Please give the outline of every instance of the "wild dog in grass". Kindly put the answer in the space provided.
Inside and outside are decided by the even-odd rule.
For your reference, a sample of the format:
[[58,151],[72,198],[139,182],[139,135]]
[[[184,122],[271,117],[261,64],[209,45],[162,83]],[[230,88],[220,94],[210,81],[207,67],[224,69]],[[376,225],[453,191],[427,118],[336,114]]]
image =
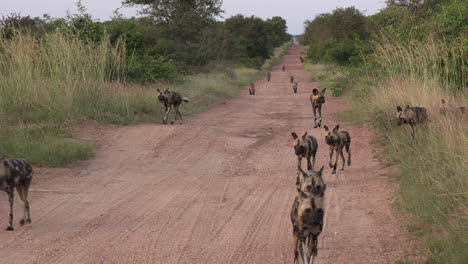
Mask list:
[[449,116],[453,116],[457,118],[464,118],[468,117],[468,108],[464,106],[455,106],[449,105],[450,101],[446,103],[447,102],[443,99],[441,99],[440,112],[443,115]]
[[[313,170],[315,165],[316,154],[318,149],[318,144],[316,138],[310,135],[307,135],[307,131],[301,138],[293,131],[291,134],[294,140],[293,147],[298,159],[298,168],[301,168],[301,164],[302,158],[307,158],[307,170]],[[312,163],[310,162],[312,157]]]
[[404,110],[401,106],[397,106],[397,125],[400,126],[404,124],[408,124],[410,125],[412,130],[411,137],[411,143],[413,143],[415,139],[415,131],[414,127],[417,125],[422,124],[426,124],[428,121],[428,116],[426,108],[422,107],[411,107],[408,105]]
[[256,92],[255,88],[255,84],[254,83],[250,83],[249,88],[249,95],[255,95],[255,90]]
[[291,220],[293,228],[294,254],[294,263],[299,264],[299,254],[301,254],[304,264],[309,264],[313,263],[314,259],[318,252],[318,237],[323,230],[324,218],[324,208],[320,206],[323,202],[317,201],[323,198],[315,196],[311,193],[305,192],[297,188],[298,194],[293,203],[291,211]]
[[297,93],[298,87],[298,83],[296,82],[294,82],[292,86],[294,94],[295,93]]
[[266,75],[267,81],[270,82],[271,77],[271,73],[269,72],[267,72]]
[[15,187],[24,205],[24,215],[18,224],[22,225],[31,223],[30,208],[29,209],[28,195],[29,187],[32,180],[33,172],[31,165],[27,161],[20,159],[5,159],[5,155],[0,155],[0,189],[6,192],[8,196],[10,205],[9,224],[5,230],[12,231],[13,229],[13,213],[14,191]]
[[291,75],[290,78],[290,83],[293,83],[294,81],[294,76]]
[[163,103],[165,107],[165,115],[163,120],[163,124],[167,124],[167,120],[170,111],[173,106],[175,110],[175,114],[174,121],[171,122],[172,125],[177,119],[177,116],[181,117],[180,118],[180,124],[182,124],[182,116],[179,110],[179,106],[184,102],[190,102],[189,98],[185,97],[182,97],[179,93],[171,91],[170,92],[167,88],[164,92],[161,92],[158,88],[157,90],[159,94],[158,97],[159,102]]
[[[322,122],[322,118],[321,111],[322,106],[325,102],[325,99],[324,94],[326,90],[326,88],[325,88],[321,91],[317,90],[319,89],[314,88],[311,95],[310,96],[310,101],[312,105],[314,117],[314,128],[320,127]],[[317,116],[317,110],[318,112],[318,119]]]
[[[338,161],[338,156],[341,156],[342,160],[342,166],[341,170],[344,170],[345,164],[345,158],[343,154],[343,147],[348,154],[348,166],[352,165],[351,164],[351,153],[350,149],[351,139],[350,135],[347,131],[339,130],[339,125],[337,125],[331,132],[327,126],[324,126],[325,132],[325,141],[328,146],[330,150],[330,154],[329,165],[333,170],[332,174],[336,174],[337,163]],[[333,151],[336,151],[336,156],[334,165],[332,163]]]

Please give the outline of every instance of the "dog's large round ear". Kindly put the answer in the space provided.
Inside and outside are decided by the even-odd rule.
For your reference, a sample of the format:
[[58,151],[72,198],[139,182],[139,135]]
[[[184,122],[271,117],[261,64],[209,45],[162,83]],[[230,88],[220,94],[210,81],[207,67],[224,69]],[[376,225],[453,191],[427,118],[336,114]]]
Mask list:
[[313,95],[318,95],[319,93],[319,92],[315,87],[312,91]]
[[302,137],[305,138],[307,135],[307,130],[303,135]]
[[411,106],[407,105],[406,109],[409,109],[410,107]]
[[327,125],[325,125],[323,126],[325,131],[328,131],[329,129]]
[[157,87],[157,92],[161,93],[160,89],[158,88]]
[[333,130],[334,133],[338,133],[339,129],[339,124],[337,124]]
[[325,93],[326,89],[325,87],[321,92],[323,95]]
[[443,99],[441,99],[441,103],[444,104],[447,102]]
[[164,92],[166,92],[170,89],[168,87]]
[[294,132],[292,132],[291,134],[293,138],[293,139],[297,139],[298,137],[298,135]]
[[402,107],[401,106],[397,106],[397,108],[396,108],[398,112],[401,112],[402,111]]
[[322,164],[322,166],[318,172],[318,175],[321,176],[322,176],[323,170],[324,170],[324,166]]

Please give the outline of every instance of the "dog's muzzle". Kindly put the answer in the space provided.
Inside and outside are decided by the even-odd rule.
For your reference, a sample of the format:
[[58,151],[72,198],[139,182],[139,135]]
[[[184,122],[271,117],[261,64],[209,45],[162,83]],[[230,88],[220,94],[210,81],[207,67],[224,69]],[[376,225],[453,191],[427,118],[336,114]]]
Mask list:
[[327,144],[333,144],[334,142],[334,138],[330,136],[326,136],[328,137],[325,137],[325,140]]

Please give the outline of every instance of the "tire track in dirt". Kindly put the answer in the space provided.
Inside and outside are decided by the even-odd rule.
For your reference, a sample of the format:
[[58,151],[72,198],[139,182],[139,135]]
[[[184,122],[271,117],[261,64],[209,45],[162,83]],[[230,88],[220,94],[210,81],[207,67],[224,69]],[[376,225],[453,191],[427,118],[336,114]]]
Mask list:
[[[39,169],[34,178],[30,198],[33,224],[22,228],[17,224],[14,232],[0,231],[0,259],[6,263],[292,263],[293,255],[290,207],[295,196],[296,159],[291,146],[291,131],[301,134],[306,131],[318,138],[319,146],[316,168],[328,163],[328,149],[321,135],[323,129],[313,129],[312,112],[308,97],[313,87],[318,87],[319,83],[310,83],[310,74],[304,71],[299,59],[303,47],[294,44],[287,54],[273,70],[271,82],[264,80],[256,81],[257,95],[249,97],[247,89],[239,97],[214,106],[210,111],[186,119],[184,125],[162,125],[144,124],[107,131],[107,144],[99,150],[95,158],[72,169]],[[391,173],[391,169],[384,169],[372,156],[372,147],[368,142],[372,134],[365,128],[351,127],[340,119],[340,113],[349,107],[340,98],[328,98],[323,110],[325,125],[334,126],[337,122],[352,135],[353,165],[333,177],[329,168],[325,169],[325,180],[327,184],[325,229],[319,241],[319,255],[315,263],[393,263],[398,260],[412,257],[414,250],[410,236],[399,227],[401,220],[392,209],[395,185],[385,174]],[[299,93],[293,94],[289,78],[292,74],[299,83]],[[6,196],[1,194],[0,212],[7,212]],[[21,202],[16,202],[14,218],[19,219],[21,212]],[[6,226],[7,213],[0,215],[0,224]],[[282,64],[286,66],[286,72],[281,71]]]

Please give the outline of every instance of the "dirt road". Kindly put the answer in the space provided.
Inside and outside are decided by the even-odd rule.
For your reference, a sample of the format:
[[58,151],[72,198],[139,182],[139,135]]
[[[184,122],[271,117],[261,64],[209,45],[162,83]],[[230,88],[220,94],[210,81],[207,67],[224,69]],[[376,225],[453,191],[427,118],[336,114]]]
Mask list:
[[[319,139],[317,167],[327,164],[328,150],[321,135],[323,129],[313,129],[312,112],[308,97],[313,87],[317,87],[319,83],[309,83],[310,74],[304,71],[299,59],[302,47],[294,45],[273,72],[270,84],[263,80],[256,82],[257,95],[249,96],[247,90],[239,97],[213,107],[209,112],[186,118],[184,125],[160,125],[146,124],[120,128],[104,132],[108,143],[99,150],[95,158],[73,169],[39,169],[34,178],[30,198],[33,224],[23,227],[16,224],[14,232],[0,231],[0,263],[262,263],[292,263],[293,255],[290,207],[295,196],[296,159],[292,147],[291,131],[303,134],[306,130]],[[348,107],[342,100],[328,97],[324,110],[324,124],[332,126],[338,123],[352,135],[353,165],[342,172],[332,176],[330,167],[325,169],[326,193],[326,224],[319,242],[319,255],[315,263],[393,263],[414,254],[409,236],[401,228],[401,218],[393,213],[392,205],[396,185],[389,181],[388,172],[373,158],[370,132],[364,128],[352,127],[343,122],[338,114]],[[0,223],[3,228],[7,225],[7,197],[0,194]],[[288,78],[292,74],[299,83],[299,93],[294,95]],[[15,222],[19,220],[22,213],[20,200],[15,202]],[[286,65],[286,72],[281,72],[281,65]]]

